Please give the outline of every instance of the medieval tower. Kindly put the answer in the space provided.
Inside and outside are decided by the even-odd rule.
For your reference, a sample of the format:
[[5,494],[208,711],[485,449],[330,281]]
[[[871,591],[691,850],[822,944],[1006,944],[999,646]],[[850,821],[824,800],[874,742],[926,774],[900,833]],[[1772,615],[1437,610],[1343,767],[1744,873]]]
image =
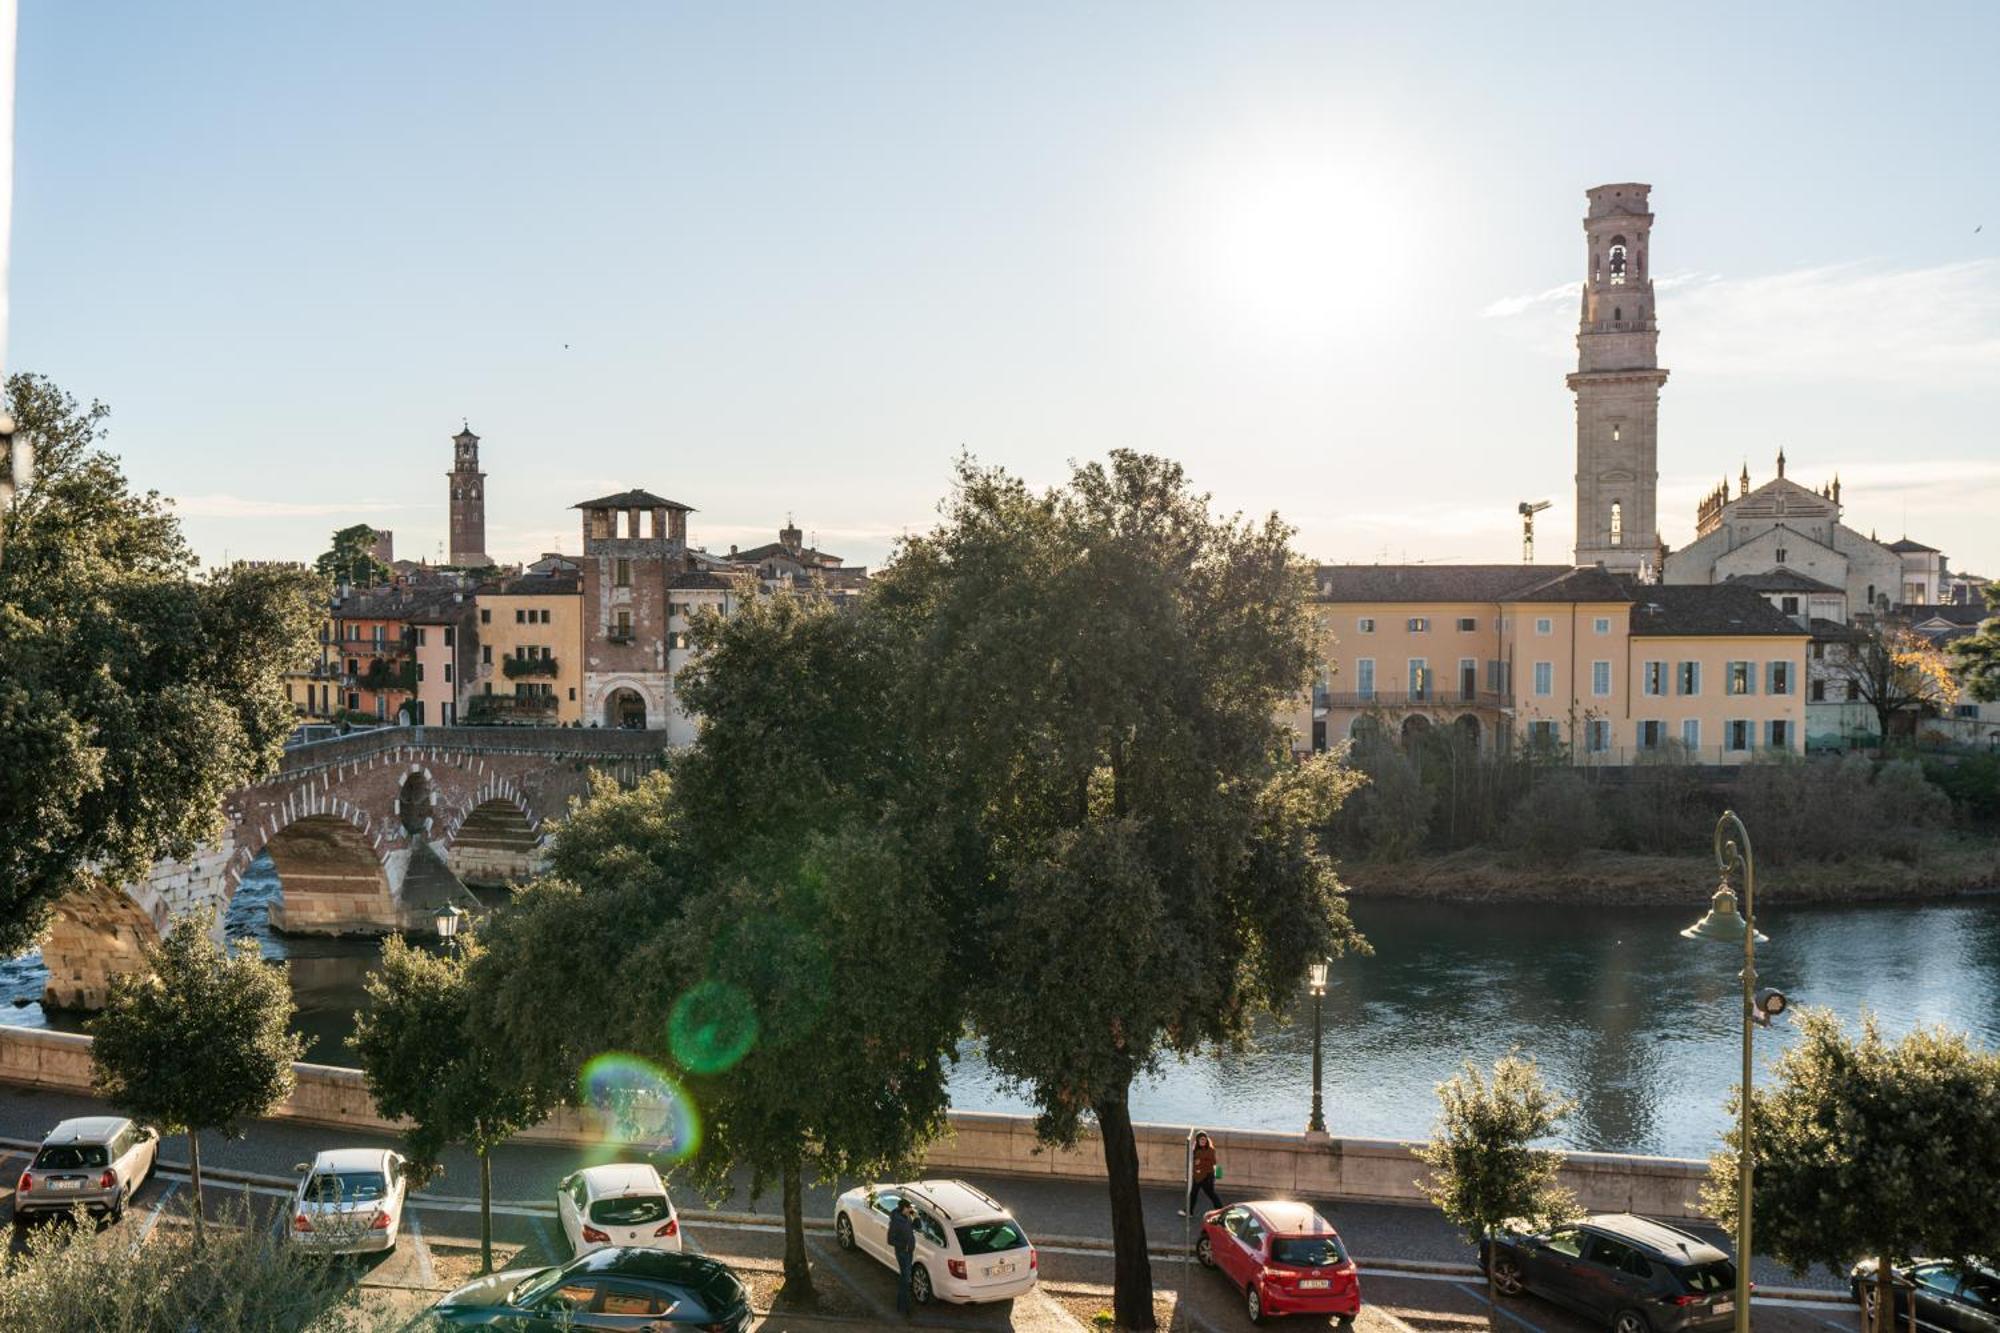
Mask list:
[[1657,482],[1657,423],[1659,391],[1669,372],[1658,367],[1653,283],[1649,271],[1649,184],[1606,184],[1587,191],[1587,267],[1582,294],[1577,369],[1567,380],[1576,397],[1577,449],[1575,562],[1630,573],[1658,563]]
[[493,564],[485,550],[484,505],[483,497],[485,474],[480,471],[478,453],[479,437],[470,432],[469,425],[453,438],[455,452],[453,469],[448,475],[450,487],[449,563],[455,566],[480,566]]

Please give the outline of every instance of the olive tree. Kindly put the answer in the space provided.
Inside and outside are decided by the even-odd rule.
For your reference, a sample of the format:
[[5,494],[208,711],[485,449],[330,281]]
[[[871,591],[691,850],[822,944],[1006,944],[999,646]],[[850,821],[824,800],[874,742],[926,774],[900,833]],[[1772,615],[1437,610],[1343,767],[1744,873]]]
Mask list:
[[1488,1283],[1488,1327],[1494,1327],[1498,1263],[1492,1251],[1492,1240],[1503,1224],[1518,1218],[1540,1228],[1554,1225],[1579,1212],[1574,1196],[1559,1183],[1562,1153],[1532,1146],[1554,1134],[1576,1104],[1547,1088],[1534,1061],[1513,1053],[1497,1061],[1489,1077],[1468,1060],[1461,1073],[1437,1086],[1441,1114],[1430,1140],[1415,1151],[1429,1170],[1419,1187],[1480,1252]]
[[295,1082],[293,1064],[303,1055],[304,1039],[290,1030],[295,1006],[283,965],[264,962],[254,941],[239,941],[233,953],[216,941],[213,914],[200,910],[177,919],[160,945],[146,949],[147,971],[114,979],[105,1008],[92,1022],[95,1090],[115,1107],[164,1131],[188,1134],[196,1231],[200,1232],[202,1187],[199,1133],[206,1129],[236,1135],[244,1121],[264,1116],[291,1094]]

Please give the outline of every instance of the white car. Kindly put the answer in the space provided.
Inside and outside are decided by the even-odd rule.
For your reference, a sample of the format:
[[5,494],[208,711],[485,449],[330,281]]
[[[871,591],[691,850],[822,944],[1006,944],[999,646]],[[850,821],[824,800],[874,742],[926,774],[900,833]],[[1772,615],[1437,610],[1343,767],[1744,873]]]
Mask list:
[[295,1244],[319,1253],[341,1254],[386,1251],[396,1246],[408,1183],[407,1161],[395,1152],[375,1147],[321,1151],[310,1165],[301,1162],[293,1168],[302,1178],[293,1198],[292,1215],[288,1233]]
[[916,1252],[911,1281],[913,1298],[920,1305],[937,1298],[954,1304],[1006,1300],[1023,1295],[1037,1284],[1039,1255],[1018,1223],[998,1201],[965,1181],[931,1180],[898,1184],[857,1187],[842,1194],[836,1201],[835,1234],[842,1249],[865,1251],[894,1270],[898,1265],[887,1239],[889,1217],[905,1197],[915,1205]]
[[557,1186],[557,1214],[574,1255],[579,1256],[605,1247],[633,1247],[679,1252],[684,1247],[678,1216],[665,1185],[656,1170],[648,1164],[607,1164],[584,1169],[562,1180]]

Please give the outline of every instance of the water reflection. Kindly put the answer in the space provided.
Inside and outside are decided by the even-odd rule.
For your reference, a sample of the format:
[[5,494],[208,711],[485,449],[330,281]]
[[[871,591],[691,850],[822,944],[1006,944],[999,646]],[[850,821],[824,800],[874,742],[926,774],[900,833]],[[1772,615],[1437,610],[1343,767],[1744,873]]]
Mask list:
[[[1705,1156],[1714,1146],[1740,1057],[1740,957],[1727,948],[1681,940],[1677,933],[1703,909],[1699,892],[1682,909],[1445,905],[1362,900],[1353,912],[1377,953],[1335,964],[1326,1003],[1326,1115],[1334,1134],[1403,1138],[1427,1133],[1435,1110],[1434,1086],[1468,1058],[1486,1065],[1515,1046],[1539,1060],[1551,1082],[1580,1102],[1561,1140],[1569,1147]],[[1850,1021],[1870,1007],[1892,1035],[1929,1021],[1968,1031],[1982,1044],[2000,1047],[2000,897],[1937,905],[1765,910],[1758,923],[1773,939],[1759,950],[1760,975],[1801,1004],[1830,1006]],[[1301,1006],[1302,1022],[1261,1022],[1249,1050],[1170,1065],[1135,1089],[1132,1111],[1139,1120],[1301,1130],[1310,1104],[1311,1012]],[[261,859],[246,877],[226,921],[230,935],[257,939],[267,958],[288,958],[309,1060],[351,1063],[343,1044],[380,951],[374,941],[277,937],[264,916],[279,890],[275,872]],[[1033,1110],[983,1062],[977,1044],[965,1043],[951,1081],[953,1104],[966,1109]],[[39,997],[43,974],[33,957],[0,965],[0,997]],[[1757,1036],[1764,1068],[1794,1033],[1783,1023]],[[0,1009],[4,1021],[43,1025],[40,1005]]]

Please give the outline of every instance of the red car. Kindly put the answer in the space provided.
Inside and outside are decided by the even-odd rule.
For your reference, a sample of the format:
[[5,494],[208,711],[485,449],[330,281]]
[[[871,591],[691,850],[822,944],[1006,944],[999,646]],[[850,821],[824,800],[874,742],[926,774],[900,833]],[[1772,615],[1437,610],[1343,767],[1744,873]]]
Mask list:
[[1247,1315],[1254,1324],[1272,1316],[1295,1314],[1335,1315],[1345,1327],[1354,1323],[1362,1301],[1358,1273],[1334,1227],[1306,1203],[1271,1200],[1235,1204],[1205,1214],[1194,1254],[1202,1266],[1221,1269],[1244,1293]]

